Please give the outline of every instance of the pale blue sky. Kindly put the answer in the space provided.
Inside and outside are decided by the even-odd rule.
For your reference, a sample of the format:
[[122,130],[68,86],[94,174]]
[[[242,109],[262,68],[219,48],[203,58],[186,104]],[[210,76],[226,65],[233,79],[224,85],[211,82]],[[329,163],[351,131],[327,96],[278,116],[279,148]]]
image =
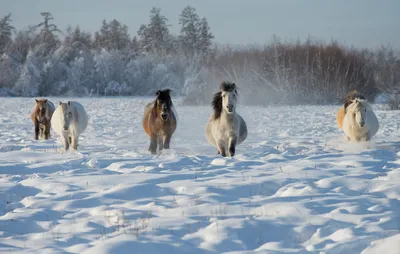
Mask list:
[[256,0],[112,0],[0,0],[0,17],[11,11],[14,26],[19,29],[41,22],[40,12],[47,11],[53,14],[55,23],[63,30],[69,25],[79,25],[84,30],[93,32],[99,29],[103,19],[109,20],[114,18],[127,25],[131,35],[135,35],[140,25],[148,22],[150,9],[154,6],[161,8],[161,12],[168,18],[173,33],[179,33],[178,21],[181,10],[188,4],[196,8],[198,14],[207,18],[216,41],[220,43],[245,44],[263,43],[271,39],[273,34],[290,40],[303,39],[309,35],[324,41],[328,41],[333,38],[347,45],[352,45],[360,47],[375,47],[390,44],[400,50],[400,0]]

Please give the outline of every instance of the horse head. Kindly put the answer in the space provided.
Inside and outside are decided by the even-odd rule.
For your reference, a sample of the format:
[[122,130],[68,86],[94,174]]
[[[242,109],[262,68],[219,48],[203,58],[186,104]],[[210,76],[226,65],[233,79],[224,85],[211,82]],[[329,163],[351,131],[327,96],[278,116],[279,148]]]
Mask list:
[[38,116],[40,123],[44,119],[46,115],[47,103],[48,100],[46,99],[39,99],[41,100],[35,99],[36,103],[36,106],[38,110]]
[[368,106],[366,100],[357,98],[351,101],[353,102],[349,105],[347,109],[347,113],[351,114],[351,116],[353,120],[353,122],[358,124],[361,128],[364,127],[364,126],[367,121],[367,112]]
[[169,89],[166,89],[162,90],[157,90],[156,93],[157,99],[156,97],[154,110],[155,110],[157,116],[161,116],[160,117],[163,121],[167,121],[169,119],[171,112],[172,101],[170,95],[171,90]]
[[222,108],[229,114],[231,114],[235,112],[237,101],[237,97],[238,93],[237,92],[235,83],[225,82],[224,82],[220,85],[220,89],[222,101]]
[[60,101],[59,104],[61,112],[60,117],[61,115],[61,120],[63,127],[63,128],[66,132],[69,128],[73,115],[72,116],[72,111],[71,102],[69,101],[66,103],[64,103]]

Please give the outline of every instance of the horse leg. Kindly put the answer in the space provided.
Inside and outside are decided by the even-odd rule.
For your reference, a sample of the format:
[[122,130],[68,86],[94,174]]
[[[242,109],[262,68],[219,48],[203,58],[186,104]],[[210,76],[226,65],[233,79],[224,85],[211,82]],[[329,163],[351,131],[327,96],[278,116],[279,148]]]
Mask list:
[[170,145],[171,135],[166,135],[164,136],[163,145],[164,149],[170,149]]
[[68,151],[69,149],[70,140],[69,139],[68,134],[64,134],[61,136],[61,140],[63,144],[65,151]]
[[217,144],[217,145],[219,152],[220,153],[222,157],[226,157],[227,156],[225,146],[225,142],[221,140],[219,140]]
[[45,138],[47,141],[50,137],[50,124],[49,124],[45,126]]
[[370,140],[370,136],[369,133],[366,133],[365,136],[364,135],[361,139],[361,141],[369,141]]
[[163,138],[161,137],[159,137],[157,141],[158,143],[158,148],[160,151],[163,150],[164,146],[163,148]]
[[151,134],[150,141],[150,145],[148,151],[149,151],[153,154],[156,154],[157,152],[157,136],[155,134]]
[[34,123],[35,129],[35,140],[38,140],[39,136],[39,130],[40,132],[39,127],[39,123],[37,119],[36,119]]
[[69,136],[69,140],[71,145],[74,150],[77,150],[78,146],[78,137],[74,136],[70,137]]
[[42,124],[40,127],[39,137],[40,139],[44,139],[44,128]]
[[232,158],[235,154],[235,147],[237,142],[237,138],[235,137],[231,137],[229,140],[229,151]]

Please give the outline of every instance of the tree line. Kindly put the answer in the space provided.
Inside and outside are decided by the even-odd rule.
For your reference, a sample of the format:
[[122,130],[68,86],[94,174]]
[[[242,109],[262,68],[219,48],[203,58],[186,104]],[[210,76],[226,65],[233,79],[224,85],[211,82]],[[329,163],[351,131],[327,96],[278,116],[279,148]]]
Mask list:
[[25,30],[17,30],[13,27],[11,14],[4,16],[0,21],[0,96],[99,96],[150,95],[157,89],[168,87],[173,89],[174,94],[184,96],[184,103],[208,104],[212,95],[218,88],[218,84],[223,80],[235,81],[240,89],[241,101],[248,104],[319,104],[340,102],[345,94],[352,89],[357,89],[364,93],[372,100],[378,94],[382,92],[389,95],[399,94],[400,76],[400,60],[398,51],[386,46],[375,49],[365,49],[346,47],[335,41],[325,43],[310,39],[295,42],[283,41],[276,37],[264,45],[248,45],[244,46],[220,45],[213,43],[214,37],[206,18],[200,17],[193,6],[186,6],[181,12],[179,19],[180,32],[176,35],[171,33],[169,21],[158,8],[151,8],[148,24],[142,24],[135,35],[131,36],[128,31],[128,26],[115,19],[102,21],[100,29],[93,34],[84,31],[78,27],[68,27],[65,32],[59,29],[52,14],[48,12],[41,12],[42,22],[31,26]]

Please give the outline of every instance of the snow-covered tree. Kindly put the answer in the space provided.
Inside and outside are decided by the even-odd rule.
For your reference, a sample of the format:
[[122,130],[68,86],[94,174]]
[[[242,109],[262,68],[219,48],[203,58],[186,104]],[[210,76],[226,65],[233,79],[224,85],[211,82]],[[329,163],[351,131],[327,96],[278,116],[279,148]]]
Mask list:
[[128,27],[122,24],[114,19],[109,22],[103,19],[102,25],[99,31],[95,33],[95,37],[94,42],[95,47],[100,50],[103,48],[109,50],[122,50],[130,46],[131,40],[128,31]]
[[179,38],[181,48],[185,53],[187,55],[193,56],[196,52],[198,50],[200,37],[200,25],[199,27],[200,20],[198,15],[194,7],[188,6],[183,9],[179,19],[179,23],[181,26]]
[[212,33],[210,32],[210,28],[206,19],[207,18],[202,18],[199,24],[200,29],[199,27],[200,32],[199,33],[199,37],[198,50],[204,55],[206,55],[210,53],[210,48],[212,44],[212,40],[214,37]]
[[161,9],[153,7],[150,12],[150,20],[149,24],[145,25],[142,24],[138,32],[138,35],[140,39],[140,46],[144,51],[160,55],[164,55],[168,53],[168,52],[172,50],[172,45],[171,36],[168,27],[169,25],[167,24],[168,20],[165,16],[161,14]]
[[67,29],[67,33],[63,41],[64,45],[69,46],[76,42],[79,42],[83,44],[88,48],[92,48],[92,44],[93,44],[91,35],[89,32],[85,32],[81,30],[79,26],[77,26],[73,29],[70,25]]
[[41,45],[42,43],[43,53],[46,55],[51,54],[59,45],[60,41],[56,33],[61,33],[61,32],[55,24],[51,24],[50,21],[54,19],[51,13],[49,12],[41,12],[40,15],[44,17],[44,21],[30,28],[33,30],[40,29],[39,34],[38,34],[36,39],[38,40]]
[[12,32],[16,29],[10,24],[11,22],[11,14],[9,14],[0,19],[0,56],[2,55],[6,47],[11,43],[12,39]]
[[41,71],[40,69],[43,65],[41,57],[37,57],[34,51],[30,50],[28,54],[26,61],[22,69],[20,76],[16,82],[13,90],[17,95],[28,96],[37,96],[38,94],[39,87],[41,76]]

